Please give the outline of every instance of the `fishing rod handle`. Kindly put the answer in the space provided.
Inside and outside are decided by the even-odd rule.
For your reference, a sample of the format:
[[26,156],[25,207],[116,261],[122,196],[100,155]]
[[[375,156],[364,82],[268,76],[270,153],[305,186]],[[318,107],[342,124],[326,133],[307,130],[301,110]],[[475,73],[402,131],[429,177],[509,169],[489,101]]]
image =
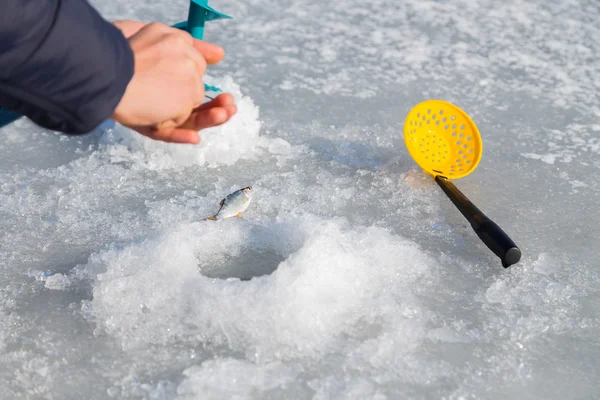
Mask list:
[[444,192],[457,208],[469,222],[477,235],[488,248],[501,259],[503,267],[507,268],[519,261],[521,257],[521,252],[514,242],[495,222],[490,219],[473,204],[453,183],[446,178],[439,176],[434,178]]

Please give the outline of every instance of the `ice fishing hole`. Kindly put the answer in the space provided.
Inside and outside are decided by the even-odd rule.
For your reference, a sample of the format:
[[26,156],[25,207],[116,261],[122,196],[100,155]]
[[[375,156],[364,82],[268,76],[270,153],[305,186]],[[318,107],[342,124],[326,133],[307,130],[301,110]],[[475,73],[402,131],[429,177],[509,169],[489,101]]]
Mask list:
[[292,254],[297,252],[304,245],[303,233],[292,227],[283,227],[265,226],[251,226],[249,235],[250,239],[239,242],[234,242],[228,245],[217,254],[207,255],[202,252],[196,254],[199,273],[206,277],[216,279],[225,279],[235,278],[245,281],[258,277],[269,275],[276,271],[280,264]]
[[243,281],[248,281],[255,277],[269,275],[274,272],[285,258],[272,249],[264,249],[244,248],[237,254],[233,255],[227,254],[223,254],[222,258],[215,262],[209,263],[200,263],[199,267],[201,275],[211,278],[224,279],[237,278]]

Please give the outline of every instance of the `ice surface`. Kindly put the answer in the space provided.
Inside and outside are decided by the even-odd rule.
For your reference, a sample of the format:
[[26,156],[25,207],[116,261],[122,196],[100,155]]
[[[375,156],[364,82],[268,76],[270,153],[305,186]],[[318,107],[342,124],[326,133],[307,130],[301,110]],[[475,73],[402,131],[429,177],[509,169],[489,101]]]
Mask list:
[[[222,0],[211,5],[235,18],[206,25],[206,39],[224,45],[227,55],[221,64],[209,68],[208,82],[235,95],[240,111],[228,124],[201,132],[202,141],[197,147],[157,143],[110,123],[87,136],[71,137],[46,131],[23,119],[0,131],[0,399],[132,398],[137,399],[586,399],[599,397],[600,347],[599,191],[600,145],[600,48],[599,7],[596,1],[355,1]],[[417,168],[405,149],[402,136],[403,121],[411,106],[427,98],[441,98],[457,104],[473,117],[483,135],[484,155],[476,171],[455,184],[516,240],[524,254],[521,262],[505,271],[435,184]],[[187,2],[93,0],[108,17],[177,22],[187,16]],[[253,201],[241,220],[201,221],[215,212],[222,197],[249,184],[255,188]]]

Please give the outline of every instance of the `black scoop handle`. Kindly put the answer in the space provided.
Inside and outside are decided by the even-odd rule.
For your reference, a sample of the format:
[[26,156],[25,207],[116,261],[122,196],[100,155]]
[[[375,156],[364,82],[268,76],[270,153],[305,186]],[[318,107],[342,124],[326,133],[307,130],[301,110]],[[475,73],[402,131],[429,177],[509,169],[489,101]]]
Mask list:
[[446,178],[438,175],[435,180],[449,198],[463,215],[469,222],[475,232],[488,248],[501,259],[503,267],[507,268],[520,261],[521,256],[521,251],[512,240],[495,222],[490,219],[473,204],[453,183]]

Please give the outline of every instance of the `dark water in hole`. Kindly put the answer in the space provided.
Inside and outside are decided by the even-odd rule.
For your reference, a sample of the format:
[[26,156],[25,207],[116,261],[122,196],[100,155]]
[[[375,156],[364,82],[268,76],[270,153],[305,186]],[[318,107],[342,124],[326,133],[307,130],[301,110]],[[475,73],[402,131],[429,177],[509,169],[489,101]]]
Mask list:
[[258,249],[245,248],[238,254],[234,256],[226,255],[222,262],[208,265],[199,265],[200,273],[206,277],[222,279],[235,278],[243,280],[249,280],[255,277],[268,275],[274,272],[285,257],[269,249]]

